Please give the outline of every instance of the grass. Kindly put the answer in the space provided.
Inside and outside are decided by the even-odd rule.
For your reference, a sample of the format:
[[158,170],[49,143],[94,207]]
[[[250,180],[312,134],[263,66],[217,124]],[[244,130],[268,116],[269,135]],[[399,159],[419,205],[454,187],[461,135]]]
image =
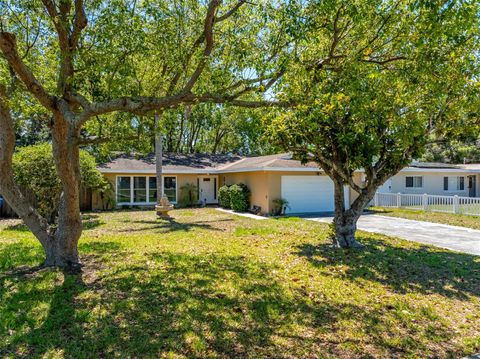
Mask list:
[[198,357],[221,358],[418,357],[457,357],[480,351],[480,257],[452,252],[378,235],[360,233],[359,238],[367,247],[358,253],[332,250],[326,237],[327,225],[303,220],[283,219],[254,220],[207,209],[173,211],[172,221],[156,220],[153,211],[127,211],[88,215],[88,223],[80,244],[80,250],[85,266],[81,276],[50,269],[34,270],[43,258],[41,248],[29,232],[21,229],[15,221],[0,221],[0,358],[111,358],[115,357],[176,358]]
[[369,207],[369,209],[377,213],[382,215],[402,218],[437,223],[466,227],[480,230],[480,217],[460,214],[455,214],[436,212],[429,212],[418,210],[395,208]]

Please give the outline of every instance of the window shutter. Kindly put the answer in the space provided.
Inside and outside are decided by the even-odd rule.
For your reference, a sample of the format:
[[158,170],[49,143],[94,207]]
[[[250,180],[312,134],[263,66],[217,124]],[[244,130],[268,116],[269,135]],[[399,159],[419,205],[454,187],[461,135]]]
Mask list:
[[444,177],[444,191],[448,191],[448,177]]

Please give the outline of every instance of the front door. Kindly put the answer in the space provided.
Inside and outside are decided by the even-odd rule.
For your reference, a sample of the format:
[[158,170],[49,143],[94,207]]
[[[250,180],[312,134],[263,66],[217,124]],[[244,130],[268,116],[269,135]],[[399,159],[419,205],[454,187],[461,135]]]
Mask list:
[[217,176],[199,176],[199,199],[202,203],[207,204],[213,204],[218,203],[217,194]]
[[476,176],[468,176],[468,183],[469,193],[469,197],[476,197]]

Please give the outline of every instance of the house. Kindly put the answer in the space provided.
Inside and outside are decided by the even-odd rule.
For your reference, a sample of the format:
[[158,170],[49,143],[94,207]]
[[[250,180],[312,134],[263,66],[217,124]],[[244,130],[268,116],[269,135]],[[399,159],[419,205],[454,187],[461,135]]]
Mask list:
[[[218,188],[225,184],[230,185],[240,183],[246,184],[251,192],[250,204],[261,207],[261,212],[265,214],[272,212],[274,199],[283,198],[289,202],[288,213],[330,212],[334,211],[334,185],[328,176],[314,163],[302,164],[287,153],[256,157],[243,157],[228,155],[185,154],[168,154],[163,155],[163,170],[164,192],[172,203],[177,204],[180,199],[182,188],[188,183],[196,186],[201,201],[207,204],[218,204]],[[450,195],[474,196],[478,194],[475,188],[480,188],[480,165],[469,165],[461,166],[425,164],[418,163],[404,169],[385,184],[379,191],[398,193],[422,193]],[[120,155],[98,168],[113,185],[116,206],[153,206],[156,201],[156,176],[155,159],[153,155],[143,156],[135,156]],[[353,202],[357,193],[345,185],[346,206]],[[96,192],[92,200],[93,209],[101,209],[103,205],[102,197]],[[360,184],[364,178],[363,171],[358,171],[353,179]]]
[[410,166],[405,168],[386,182],[378,192],[394,193],[417,194],[422,194],[426,193],[430,195],[452,196],[456,195],[464,197],[480,197],[480,164],[474,164],[456,165],[440,163],[428,163],[414,162]]

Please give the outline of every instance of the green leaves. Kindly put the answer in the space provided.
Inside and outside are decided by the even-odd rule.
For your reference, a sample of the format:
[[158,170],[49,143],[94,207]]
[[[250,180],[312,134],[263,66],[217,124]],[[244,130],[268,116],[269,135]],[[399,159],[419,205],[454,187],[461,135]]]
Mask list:
[[[14,154],[13,161],[13,165],[14,175],[16,183],[34,194],[36,201],[36,205],[40,213],[47,218],[53,221],[57,213],[59,200],[62,186],[57,174],[53,157],[52,148],[50,144],[44,143],[44,144],[22,147]],[[107,183],[102,174],[97,170],[95,160],[92,156],[82,150],[80,154],[81,178],[82,187],[101,190],[105,189]]]
[[356,0],[348,3],[332,1],[308,3],[303,12],[306,35],[300,46],[299,61],[291,67],[282,84],[282,99],[300,103],[296,108],[269,121],[271,136],[286,149],[294,152],[304,161],[309,153],[326,170],[348,175],[361,168],[365,169],[369,177],[387,178],[382,173],[391,175],[423,153],[428,134],[455,128],[460,132],[468,122],[468,108],[478,76],[478,63],[471,60],[479,46],[478,19],[479,7],[471,3],[443,6],[431,3]]

